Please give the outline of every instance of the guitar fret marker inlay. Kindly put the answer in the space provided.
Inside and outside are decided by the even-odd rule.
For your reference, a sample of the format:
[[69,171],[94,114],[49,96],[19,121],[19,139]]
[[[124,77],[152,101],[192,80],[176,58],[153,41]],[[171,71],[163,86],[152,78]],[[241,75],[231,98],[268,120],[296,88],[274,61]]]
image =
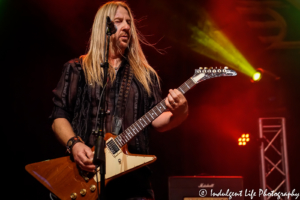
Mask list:
[[158,116],[156,112],[153,110],[154,113]]
[[164,109],[166,109],[162,103],[160,103]]
[[160,112],[162,113],[159,107],[157,107]]

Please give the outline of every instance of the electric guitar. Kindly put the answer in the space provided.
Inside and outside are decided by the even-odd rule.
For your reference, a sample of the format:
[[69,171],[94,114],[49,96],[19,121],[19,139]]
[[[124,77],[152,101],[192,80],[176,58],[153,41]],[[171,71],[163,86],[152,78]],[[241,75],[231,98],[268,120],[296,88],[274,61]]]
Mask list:
[[[25,165],[25,167],[28,172],[48,189],[58,197],[63,200],[76,199],[81,200],[96,200],[98,197],[97,184],[100,185],[100,174],[98,169],[98,175],[94,174],[90,176],[82,171],[77,167],[76,163],[71,160],[69,156],[63,157]],[[106,145],[105,149],[106,165],[105,184],[111,180],[137,169],[154,162],[157,156],[151,155],[131,154],[128,150],[127,143],[160,115],[166,110],[165,99],[164,99],[134,123],[118,136],[108,133],[105,134],[105,141]],[[216,77],[229,76],[235,76],[238,74],[233,70],[226,68],[201,68],[196,69],[194,75],[181,85],[178,89],[182,94],[184,94],[200,82]]]

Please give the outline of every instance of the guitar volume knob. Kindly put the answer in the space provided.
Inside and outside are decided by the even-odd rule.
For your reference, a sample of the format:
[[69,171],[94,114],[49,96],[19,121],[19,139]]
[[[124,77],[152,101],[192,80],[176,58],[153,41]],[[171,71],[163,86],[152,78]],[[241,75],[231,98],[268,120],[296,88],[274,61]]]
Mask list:
[[72,193],[70,196],[71,199],[74,200],[77,198],[77,194],[76,193]]
[[85,196],[86,194],[86,189],[81,189],[80,192],[81,196]]
[[91,185],[90,187],[90,191],[93,192],[96,190],[96,186],[95,185]]

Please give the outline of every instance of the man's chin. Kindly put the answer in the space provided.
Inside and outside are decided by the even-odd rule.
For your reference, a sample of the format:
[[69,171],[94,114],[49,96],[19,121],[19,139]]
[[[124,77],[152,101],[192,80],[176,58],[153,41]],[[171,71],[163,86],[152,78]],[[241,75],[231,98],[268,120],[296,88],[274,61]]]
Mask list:
[[127,49],[129,45],[126,43],[122,43],[124,42],[121,43],[118,45],[121,50],[124,51],[126,50],[126,47]]

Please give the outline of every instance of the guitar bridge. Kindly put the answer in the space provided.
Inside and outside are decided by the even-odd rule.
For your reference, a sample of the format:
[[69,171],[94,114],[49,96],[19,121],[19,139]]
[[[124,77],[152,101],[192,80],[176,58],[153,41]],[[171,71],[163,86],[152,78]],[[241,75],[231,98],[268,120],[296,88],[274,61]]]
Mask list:
[[85,181],[87,183],[92,177],[93,179],[94,173],[85,171],[79,168],[77,164],[78,171],[80,175]]

